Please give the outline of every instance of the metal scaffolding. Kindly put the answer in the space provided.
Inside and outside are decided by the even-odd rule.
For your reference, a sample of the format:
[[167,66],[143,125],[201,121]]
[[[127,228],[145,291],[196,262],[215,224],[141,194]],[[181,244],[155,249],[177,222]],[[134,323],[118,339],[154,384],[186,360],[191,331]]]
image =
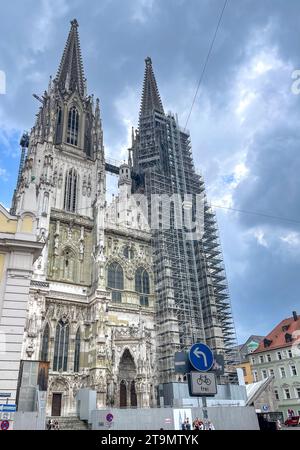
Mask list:
[[[133,158],[133,193],[146,193],[151,224],[153,259],[155,270],[157,316],[158,364],[162,382],[174,381],[174,351],[187,349],[194,343],[198,341],[206,342],[215,352],[224,355],[226,363],[226,371],[223,381],[232,380],[230,368],[234,362],[233,347],[236,343],[235,330],[231,312],[231,307],[215,215],[207,201],[203,179],[195,170],[193,161],[189,134],[180,128],[173,114],[165,115],[156,84],[150,58],[147,57],[138,131],[135,136],[131,151]],[[204,200],[203,221],[203,237],[199,239],[187,237],[187,222],[181,227],[177,227],[178,216],[186,218],[186,207],[197,218],[195,197],[202,194]],[[160,196],[174,196],[180,194],[181,202],[172,202],[170,208],[165,207],[162,200],[155,204],[153,200]],[[153,213],[158,207],[159,226],[153,227]],[[186,202],[186,194],[190,195],[192,200]],[[170,228],[163,226],[170,220]]]

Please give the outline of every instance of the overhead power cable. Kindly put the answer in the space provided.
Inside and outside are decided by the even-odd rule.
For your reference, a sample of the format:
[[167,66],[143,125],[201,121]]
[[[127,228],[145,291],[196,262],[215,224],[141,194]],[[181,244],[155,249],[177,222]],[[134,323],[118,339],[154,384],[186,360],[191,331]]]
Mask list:
[[221,11],[213,37],[204,63],[199,80],[197,86],[193,100],[191,105],[185,125],[184,130],[186,130],[187,125],[189,121],[197,96],[198,92],[202,82],[212,51],[217,35],[223,16],[225,10],[228,2],[228,0],[225,0]]

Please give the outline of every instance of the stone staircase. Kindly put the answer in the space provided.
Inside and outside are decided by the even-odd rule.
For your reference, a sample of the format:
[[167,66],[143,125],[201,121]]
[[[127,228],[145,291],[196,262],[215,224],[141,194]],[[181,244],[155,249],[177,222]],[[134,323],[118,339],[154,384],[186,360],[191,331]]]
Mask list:
[[[61,416],[56,416],[50,417],[49,415],[46,419],[46,424],[48,423],[49,419],[56,420],[58,421],[59,426],[59,430],[87,430],[89,429],[88,424],[84,421],[80,420],[78,417],[74,416],[63,417]],[[47,430],[47,425],[46,428]]]

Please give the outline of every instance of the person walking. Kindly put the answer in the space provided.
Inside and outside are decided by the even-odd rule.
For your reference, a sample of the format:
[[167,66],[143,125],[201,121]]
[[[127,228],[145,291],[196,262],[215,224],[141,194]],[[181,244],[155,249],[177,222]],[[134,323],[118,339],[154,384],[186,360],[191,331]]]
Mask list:
[[208,421],[208,428],[206,429],[211,430],[215,430],[215,428],[212,422],[210,421]]
[[191,430],[191,423],[189,422],[189,418],[187,418],[186,421],[186,428],[184,429],[188,430]]
[[186,418],[182,423],[181,428],[182,430],[186,430]]

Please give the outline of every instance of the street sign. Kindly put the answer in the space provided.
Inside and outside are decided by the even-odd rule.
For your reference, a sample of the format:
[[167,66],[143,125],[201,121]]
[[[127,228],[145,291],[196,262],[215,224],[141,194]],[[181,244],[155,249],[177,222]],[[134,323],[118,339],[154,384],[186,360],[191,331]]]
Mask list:
[[0,412],[15,412],[16,410],[16,404],[0,404]]
[[0,414],[2,422],[4,420],[10,420],[11,416],[11,413],[5,412],[4,412]]
[[190,396],[214,396],[217,392],[216,378],[215,374],[211,372],[207,373],[191,372],[188,377],[189,392]]
[[0,397],[8,398],[11,397],[11,393],[5,392],[0,392]]
[[185,351],[180,351],[182,352],[176,352],[174,358],[174,362],[175,372],[178,373],[185,374],[189,372],[190,370],[190,364],[189,360],[188,355]]
[[2,421],[0,426],[1,430],[7,430],[9,427],[9,421],[7,420],[3,420],[5,421]]
[[210,370],[212,366],[214,361],[214,357],[212,352],[210,348],[205,344],[201,343],[197,343],[192,346],[189,352],[189,358],[190,362],[194,368],[195,369],[199,371],[206,371]]
[[108,422],[112,422],[113,420],[113,416],[114,418],[113,414],[109,413],[106,415],[106,419]]
[[267,405],[263,405],[262,410],[263,408],[264,413],[265,412],[269,411],[269,406]]

